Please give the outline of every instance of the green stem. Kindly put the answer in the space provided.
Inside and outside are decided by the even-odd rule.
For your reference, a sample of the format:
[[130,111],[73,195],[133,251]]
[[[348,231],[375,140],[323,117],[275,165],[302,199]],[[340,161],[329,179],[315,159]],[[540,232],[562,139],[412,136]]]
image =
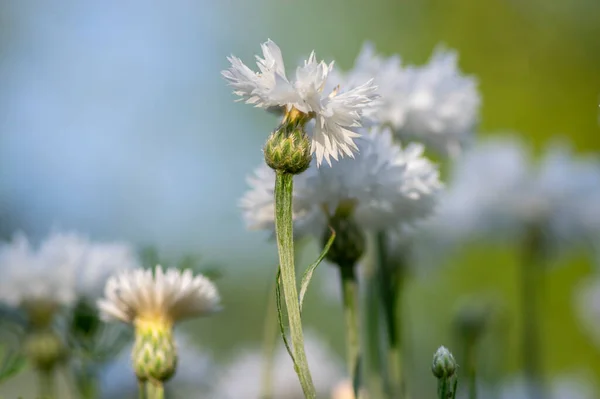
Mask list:
[[340,278],[342,287],[344,315],[346,326],[346,358],[348,370],[348,374],[351,378],[355,392],[355,398],[358,398],[358,389],[360,386],[359,361],[360,352],[359,329],[358,306],[358,287],[355,272],[355,266],[340,266]]
[[287,310],[295,368],[306,399],[314,399],[316,395],[305,352],[304,341],[300,312],[294,262],[293,233],[292,206],[293,175],[277,170],[275,186],[275,219],[276,233],[284,298]]
[[397,398],[405,395],[402,377],[402,357],[401,346],[402,342],[401,327],[397,313],[399,308],[401,308],[401,300],[403,293],[405,264],[392,265],[390,261],[387,249],[388,241],[385,231],[379,231],[376,236],[377,252],[377,273],[378,277],[380,298],[383,309],[387,331],[388,347],[387,361],[388,385],[387,390],[389,398]]
[[468,395],[469,399],[477,399],[476,372],[476,339],[469,339],[465,344],[465,352],[464,357],[466,365],[466,375],[468,387]]
[[542,232],[537,226],[531,226],[524,244],[522,263],[521,266],[521,313],[523,326],[521,343],[522,347],[523,365],[525,376],[528,382],[528,393],[529,397],[534,398],[540,397],[542,388],[541,373],[541,365],[540,336],[538,329],[538,302],[540,283],[540,276],[539,271],[541,266]]
[[278,331],[277,326],[277,307],[275,291],[275,284],[270,288],[264,325],[263,340],[263,368],[261,386],[261,393],[259,397],[262,399],[273,399],[273,375],[274,359],[276,348]]
[[39,370],[39,382],[40,398],[54,399],[56,397],[55,393],[54,374],[54,370]]
[[138,380],[138,398],[141,399],[146,399],[146,384],[144,381],[140,380]]
[[165,396],[164,391],[164,386],[162,382],[156,381],[150,381],[146,383],[146,385],[148,393],[148,399],[164,399]]

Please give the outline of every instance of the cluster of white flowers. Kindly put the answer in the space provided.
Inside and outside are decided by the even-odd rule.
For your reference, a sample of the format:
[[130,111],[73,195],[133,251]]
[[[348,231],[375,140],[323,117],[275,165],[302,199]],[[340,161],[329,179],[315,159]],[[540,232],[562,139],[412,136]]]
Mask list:
[[317,62],[314,51],[302,66],[297,67],[294,80],[287,78],[280,48],[273,41],[269,40],[261,45],[264,58],[256,57],[260,72],[254,72],[235,56],[228,57],[231,67],[221,73],[234,89],[234,93],[247,103],[266,109],[281,109],[288,112],[294,109],[314,118],[314,129],[312,129],[312,152],[316,154],[317,163],[321,164],[324,158],[330,164],[330,158],[338,159],[340,155],[351,156],[357,149],[353,140],[360,135],[351,130],[360,126],[360,113],[373,101],[375,89],[371,79],[347,91],[332,90],[325,93],[328,76],[333,69],[333,63],[327,64],[323,61]]
[[435,50],[428,64],[421,66],[403,66],[400,57],[396,55],[386,58],[376,54],[372,44],[366,43],[356,60],[353,68],[344,74],[336,73],[330,84],[339,84],[350,88],[367,78],[372,78],[377,88],[378,99],[365,113],[367,123],[390,126],[401,140],[413,140],[421,142],[440,154],[453,157],[457,156],[473,137],[478,123],[480,99],[475,78],[462,75],[458,69],[456,53],[440,47]]
[[[265,360],[261,350],[250,350],[238,356],[220,372],[210,398],[219,399],[231,399],[243,397],[250,399],[259,399],[261,392],[262,373]],[[343,365],[325,342],[313,331],[307,330],[305,336],[305,345],[309,364],[312,374],[316,392],[319,397],[329,397],[334,387],[344,378]],[[302,399],[304,396],[293,367],[291,359],[283,345],[280,345],[274,357],[272,370],[273,374],[272,389],[273,397],[283,399]]]
[[[293,195],[295,230],[298,235],[313,234],[320,236],[327,228],[327,217],[332,215],[339,206],[349,205],[353,207],[356,220],[364,229],[374,229],[395,228],[401,223],[410,223],[428,216],[433,210],[437,196],[442,187],[436,167],[423,156],[423,145],[411,144],[404,148],[393,142],[391,133],[388,128],[382,131],[373,127],[370,132],[364,134],[357,142],[360,151],[354,159],[342,159],[333,166],[311,167],[305,172],[296,177]],[[275,179],[275,172],[264,166],[260,166],[248,181],[252,188],[240,201],[248,227],[272,230],[274,227],[274,201],[273,190]]]
[[131,247],[122,243],[94,243],[82,236],[75,233],[67,233],[55,232],[45,239],[37,250],[33,248],[26,237],[21,234],[16,235],[11,243],[0,244],[0,268],[2,275],[0,282],[0,300],[12,306],[17,306],[28,301],[39,301],[63,305],[71,305],[75,299],[83,297],[93,299],[100,294],[108,276],[117,270],[137,267],[138,263],[135,253]]
[[527,228],[533,225],[541,227],[547,242],[555,249],[566,249],[574,244],[585,243],[593,244],[600,236],[600,209],[597,205],[600,201],[600,162],[596,159],[574,156],[565,145],[555,143],[548,148],[541,162],[534,163],[522,142],[511,136],[483,141],[468,152],[455,164],[449,183],[449,188],[441,197],[437,216],[429,221],[427,229],[439,237],[452,237],[452,241],[477,236],[520,238]]

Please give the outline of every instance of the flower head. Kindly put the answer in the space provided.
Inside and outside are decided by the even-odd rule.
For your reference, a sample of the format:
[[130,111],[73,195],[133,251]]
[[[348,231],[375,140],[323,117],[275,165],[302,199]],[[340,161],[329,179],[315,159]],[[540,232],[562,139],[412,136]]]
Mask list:
[[[293,210],[294,224],[297,234],[314,234],[320,237],[327,227],[328,219],[338,212],[349,211],[363,229],[379,229],[396,226],[401,223],[411,223],[429,215],[433,210],[441,185],[436,167],[423,157],[423,147],[418,144],[411,144],[404,149],[393,143],[390,131],[373,129],[357,141],[360,151],[355,159],[343,159],[334,167],[324,166],[319,168],[311,167],[295,179]],[[271,230],[274,226],[274,203],[273,190],[275,175],[273,171],[260,166],[248,180],[252,188],[240,201],[248,227]]]
[[160,322],[170,325],[182,319],[200,316],[212,313],[218,310],[220,299],[216,288],[213,283],[202,275],[193,276],[190,270],[181,271],[173,268],[167,269],[165,273],[161,266],[157,266],[154,271],[141,269],[126,270],[112,277],[107,281],[105,289],[105,297],[97,302],[103,318],[110,320],[118,320],[128,323]]
[[594,243],[600,232],[600,211],[597,205],[600,200],[600,162],[589,158],[573,156],[567,146],[554,144],[546,152],[541,162],[533,163],[525,145],[513,138],[498,138],[485,141],[472,148],[455,165],[446,194],[441,198],[439,211],[428,228],[437,234],[457,239],[478,236],[486,236],[494,238],[507,238],[521,237],[533,226],[542,230],[544,250],[564,250],[576,244]]
[[366,42],[356,61],[353,69],[343,75],[335,75],[332,81],[351,88],[367,76],[373,77],[379,97],[373,107],[365,111],[366,118],[372,123],[390,126],[401,140],[414,140],[422,142],[441,154],[452,156],[457,155],[472,137],[477,123],[480,101],[474,78],[462,75],[457,68],[457,53],[440,48],[436,49],[429,63],[421,67],[410,66],[402,67],[400,58],[395,55],[386,59],[376,53],[372,44]]
[[261,45],[264,58],[257,56],[257,66],[260,72],[254,72],[235,56],[227,57],[232,66],[221,73],[234,89],[234,93],[247,103],[266,109],[278,109],[286,114],[286,120],[301,118],[306,122],[313,118],[311,153],[316,153],[317,162],[319,166],[324,159],[330,164],[330,158],[337,160],[339,156],[347,155],[351,157],[357,149],[354,139],[360,136],[353,129],[360,127],[361,113],[375,97],[375,86],[368,80],[350,90],[344,92],[337,89],[325,92],[328,76],[333,69],[333,63],[327,64],[323,61],[317,61],[314,51],[296,71],[294,79],[288,79],[279,47],[273,41],[269,40]]

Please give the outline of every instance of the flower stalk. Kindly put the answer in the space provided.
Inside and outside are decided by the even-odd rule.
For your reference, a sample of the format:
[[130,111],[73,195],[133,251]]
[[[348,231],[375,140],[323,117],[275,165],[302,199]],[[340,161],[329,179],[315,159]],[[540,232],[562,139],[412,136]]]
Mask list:
[[457,378],[456,373],[458,366],[451,352],[442,345],[435,353],[433,358],[432,371],[434,375],[438,380],[438,388],[437,390],[439,399],[454,399],[456,396],[458,379]]
[[293,232],[292,207],[293,174],[277,169],[275,187],[275,220],[276,234],[284,299],[286,305],[292,345],[293,357],[296,372],[306,398],[314,399],[316,394],[309,369],[304,346],[304,339],[301,320],[294,261]]
[[354,390],[355,397],[358,398],[358,392],[360,385],[359,363],[360,355],[359,321],[358,312],[358,286],[355,274],[355,267],[352,266],[348,267],[339,267],[343,298],[343,303],[346,333],[346,354],[348,374],[351,378]]

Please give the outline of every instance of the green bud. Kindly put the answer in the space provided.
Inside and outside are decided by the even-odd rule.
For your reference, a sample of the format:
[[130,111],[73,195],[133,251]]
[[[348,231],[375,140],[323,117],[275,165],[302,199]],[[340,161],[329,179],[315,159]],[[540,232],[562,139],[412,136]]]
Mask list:
[[136,333],[135,344],[132,352],[133,366],[135,372],[139,380],[146,381],[146,380],[163,382],[168,380],[175,373],[177,364],[177,352],[171,329],[160,326],[147,326],[144,328],[137,328]]
[[454,321],[456,332],[467,341],[472,342],[477,341],[481,336],[490,322],[494,310],[491,305],[492,304],[480,299],[476,301],[475,300],[466,302],[459,306]]
[[101,323],[98,312],[96,307],[91,305],[87,300],[79,300],[73,310],[71,322],[71,330],[74,336],[84,338],[90,338],[94,336],[100,327]]
[[[327,260],[341,267],[354,267],[359,260],[364,254],[366,246],[366,240],[364,232],[360,226],[355,221],[351,214],[341,214],[338,211],[329,221],[329,225],[333,228],[336,233],[336,237],[326,255]],[[327,228],[322,237],[322,243],[324,247],[331,235],[331,231]]]
[[312,159],[311,152],[311,142],[301,126],[296,127],[289,132],[287,126],[283,126],[271,134],[266,143],[264,149],[265,162],[274,170],[292,174],[299,174],[305,171],[309,166]]
[[433,358],[432,371],[435,377],[439,379],[452,377],[455,373],[458,366],[452,354],[448,349],[443,346],[441,346],[435,353]]
[[67,353],[67,349],[56,333],[52,330],[48,329],[43,329],[45,330],[34,331],[27,337],[24,346],[24,351],[34,367],[38,370],[45,371],[51,371],[56,365],[65,360]]

